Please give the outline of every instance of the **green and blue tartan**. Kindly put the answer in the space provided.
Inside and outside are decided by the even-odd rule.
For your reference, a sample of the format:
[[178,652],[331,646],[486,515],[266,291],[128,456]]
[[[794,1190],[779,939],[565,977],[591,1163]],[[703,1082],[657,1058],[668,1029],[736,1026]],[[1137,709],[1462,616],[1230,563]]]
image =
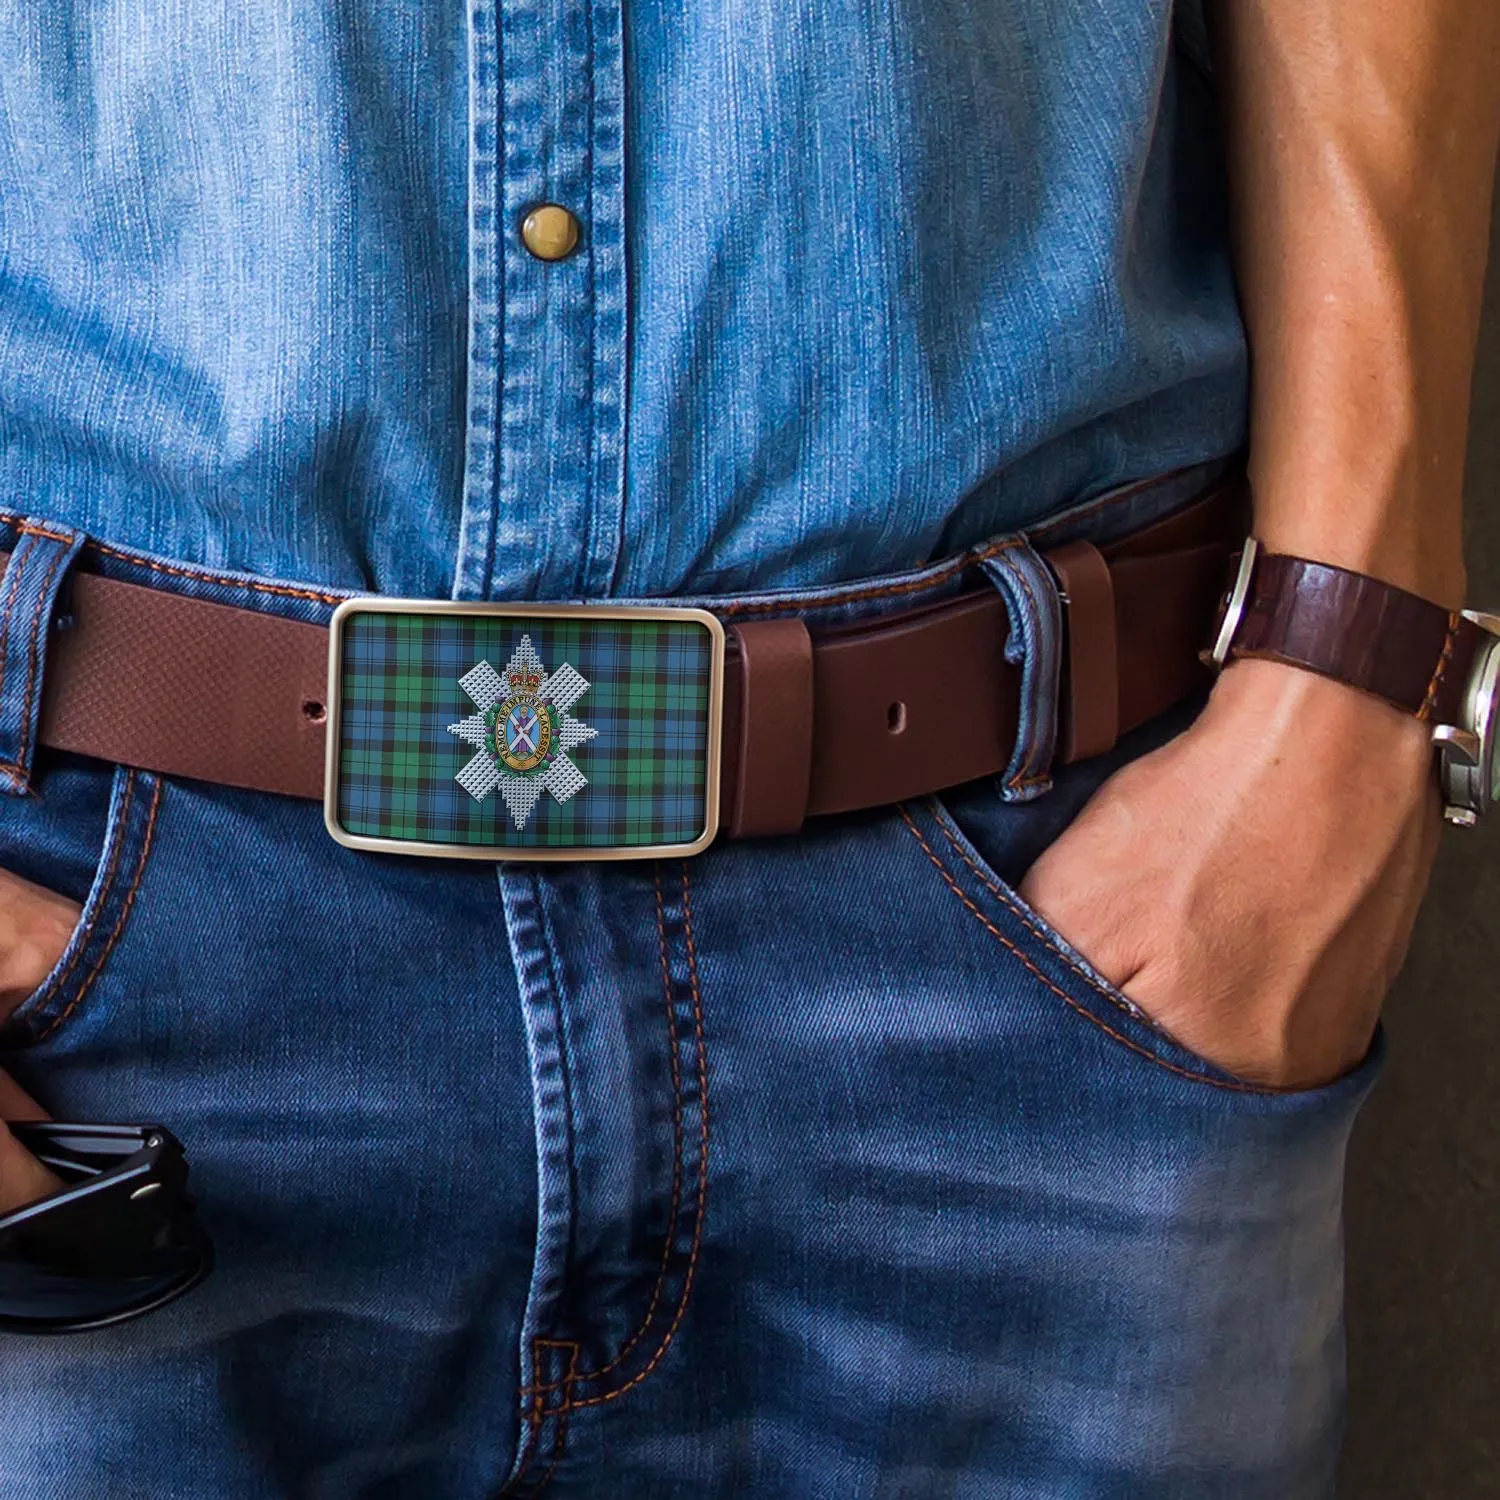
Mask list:
[[[337,818],[345,832],[368,837],[506,848],[634,847],[691,843],[705,832],[713,640],[705,625],[686,619],[643,620],[576,616],[508,617],[368,611],[350,615],[343,629]],[[477,751],[446,729],[476,711],[458,680],[484,658],[501,673],[524,635],[528,635],[548,673],[570,662],[591,685],[568,712],[599,733],[568,753],[589,783],[561,806],[545,790],[519,831],[497,790],[479,803],[453,777]]]

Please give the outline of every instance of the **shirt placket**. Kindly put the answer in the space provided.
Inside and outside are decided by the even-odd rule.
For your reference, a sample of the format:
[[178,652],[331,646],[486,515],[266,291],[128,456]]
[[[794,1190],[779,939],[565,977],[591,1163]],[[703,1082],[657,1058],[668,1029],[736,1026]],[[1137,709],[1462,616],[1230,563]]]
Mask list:
[[[620,0],[475,0],[469,10],[469,297],[464,501],[453,594],[457,598],[565,598],[609,593],[619,552],[624,478],[625,310],[622,40]],[[556,259],[557,241],[522,229],[542,205],[556,205],[577,220],[577,244]]]

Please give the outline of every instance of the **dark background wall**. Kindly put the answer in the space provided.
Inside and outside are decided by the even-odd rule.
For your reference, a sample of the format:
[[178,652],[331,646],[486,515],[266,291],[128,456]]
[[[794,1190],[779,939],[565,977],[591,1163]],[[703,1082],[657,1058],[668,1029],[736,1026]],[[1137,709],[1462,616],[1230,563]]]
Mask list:
[[[1349,1500],[1474,1500],[1500,1496],[1500,825],[1473,831],[1449,830],[1409,959],[1386,1013],[1391,1049],[1387,1068],[1355,1131],[1349,1188],[1350,1414],[1341,1496]],[[1466,483],[1470,598],[1500,605],[1500,205],[1497,201],[1484,325],[1475,380]]]

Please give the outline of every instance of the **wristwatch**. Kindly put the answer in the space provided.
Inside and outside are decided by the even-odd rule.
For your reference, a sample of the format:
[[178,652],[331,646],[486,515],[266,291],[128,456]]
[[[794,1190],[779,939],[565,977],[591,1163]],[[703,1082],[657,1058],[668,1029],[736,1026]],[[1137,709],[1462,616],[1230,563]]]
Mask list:
[[1500,725],[1497,721],[1497,681],[1500,677],[1500,614],[1471,610],[1455,611],[1370,576],[1304,558],[1270,553],[1251,537],[1239,555],[1230,588],[1221,600],[1214,643],[1202,655],[1217,668],[1240,656],[1281,661],[1333,678],[1375,695],[1432,726],[1446,819],[1459,826],[1473,826],[1500,797]]

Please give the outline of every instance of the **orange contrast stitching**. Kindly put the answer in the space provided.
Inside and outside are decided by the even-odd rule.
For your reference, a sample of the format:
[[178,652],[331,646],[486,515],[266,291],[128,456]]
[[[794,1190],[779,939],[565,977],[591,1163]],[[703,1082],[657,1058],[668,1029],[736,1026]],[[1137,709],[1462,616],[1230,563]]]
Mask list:
[[[129,815],[135,791],[137,773],[130,769],[126,774],[126,782],[117,826],[118,831],[100,890],[95,916],[90,919],[86,930],[80,931],[77,944],[67,964],[37,997],[29,1009],[44,1010],[64,988],[92,942],[97,924],[97,910],[104,908],[111,897],[118,870],[120,857],[126,842]],[[54,1028],[54,1023],[48,1023],[47,1029],[34,1039],[39,1041]]]
[[805,598],[794,594],[784,599],[732,600],[714,606],[714,612],[723,616],[781,610],[810,612],[843,604],[918,592],[944,581],[956,573],[989,559],[1020,544],[1020,538],[1004,538],[980,550],[965,553],[918,577],[881,585],[856,585],[832,595]]
[[[532,1398],[526,1413],[527,1437],[518,1467],[501,1492],[502,1496],[512,1493],[520,1482],[534,1458],[544,1418],[542,1410],[542,1397],[538,1394]],[[532,1375],[534,1383],[541,1377],[540,1354],[541,1340],[534,1340],[532,1350]],[[523,1387],[520,1394],[527,1395],[535,1387]]]
[[949,888],[976,920],[1014,956],[1035,978],[1077,1013],[1128,1049],[1167,1071],[1193,1081],[1231,1092],[1250,1094],[1269,1094],[1292,1092],[1221,1079],[1174,1064],[1116,1030],[1071,996],[1042,972],[1039,967],[992,923],[957,883],[920,832],[907,809],[903,805],[899,810],[909,829]]
[[683,1156],[681,1069],[678,1054],[678,1036],[668,957],[664,908],[659,864],[655,874],[656,921],[658,926],[660,962],[666,1007],[673,1092],[673,1181],[668,1223],[661,1261],[649,1306],[640,1325],[610,1362],[591,1372],[581,1372],[574,1379],[576,1383],[592,1382],[619,1367],[645,1335],[654,1319],[668,1277],[681,1203]]
[[75,539],[71,534],[61,533],[27,522],[23,522],[17,526],[18,534],[44,538],[64,543],[70,543]]
[[986,888],[1010,910],[1023,925],[1081,980],[1115,1008],[1135,1020],[1150,1024],[1144,1015],[1138,1013],[1090,974],[1056,944],[1051,936],[1013,895],[1009,892],[965,850],[941,817],[934,813],[935,822],[950,846]]
[[[541,1394],[536,1394],[527,1415],[528,1437],[517,1469],[500,1494],[504,1496],[518,1493],[518,1487],[534,1460],[540,1445],[541,1430],[548,1415],[557,1415],[558,1424],[553,1443],[553,1456],[548,1468],[532,1482],[527,1492],[532,1496],[540,1494],[554,1474],[562,1456],[567,1430],[566,1404],[554,1413],[545,1413]],[[532,1374],[535,1385],[526,1389],[541,1392],[541,1352],[543,1348],[569,1350],[570,1354],[568,1370],[562,1382],[555,1383],[550,1389],[566,1384],[571,1379],[579,1347],[575,1342],[538,1339],[533,1340],[532,1357]]]
[[[1032,534],[1040,537],[1084,519],[1098,511],[1129,499],[1153,487],[1167,484],[1197,465],[1187,465],[1177,470],[1147,477],[1129,484],[1122,488],[1105,492],[1056,517],[1036,523],[1031,529]],[[1199,500],[1206,501],[1218,493],[1226,481],[1223,477],[1211,483],[1207,492],[1183,502],[1184,507]]]
[[[1047,772],[1022,777],[1021,772],[1030,772],[1039,749],[1039,744],[1034,738],[1025,758],[1014,776],[1007,781],[1007,788],[1016,791],[1043,784],[1051,778]],[[1016,570],[1015,575],[1025,590],[1033,615],[1039,616],[1040,612],[1033,589],[1024,570]]]
[[86,545],[105,555],[112,556],[168,575],[193,579],[235,589],[241,589],[281,596],[334,604],[342,602],[346,595],[303,588],[254,579],[239,579],[144,558],[100,542],[90,541]]
[[[661,1261],[651,1299],[643,1320],[614,1358],[596,1370],[579,1373],[575,1378],[577,1383],[592,1382],[616,1369],[645,1335],[654,1319],[669,1272],[681,1202],[683,1155],[681,1070],[678,1054],[679,1043],[668,956],[664,907],[659,863],[654,872],[655,902],[659,952],[669,1043],[669,1059],[673,1089],[673,1179],[668,1220]],[[558,1389],[559,1381],[525,1388],[526,1393],[540,1393]]]
[[[233,589],[240,589],[331,604],[339,604],[348,595],[253,579],[235,578],[201,569],[161,562],[88,537],[84,544],[86,549],[164,574],[211,583]],[[56,535],[32,526],[16,513],[0,511],[0,523],[14,524],[18,532],[52,537]],[[54,537],[58,540],[72,540],[67,537]]]
[[35,608],[30,625],[28,671],[22,715],[22,738],[16,759],[19,767],[24,768],[28,759],[32,734],[31,717],[41,655],[42,616],[54,579],[66,553],[55,551],[39,591]]
[[67,1006],[36,1038],[37,1042],[43,1041],[61,1026],[77,1009],[102,971],[126,926],[138,893],[152,846],[157,815],[162,796],[162,782],[158,781],[154,785],[153,797],[137,863],[117,921],[104,948]]
[[[540,1495],[554,1476],[565,1450],[568,1430],[569,1406],[566,1399],[555,1414],[557,1424],[552,1447],[552,1457],[547,1469],[530,1484],[526,1493],[532,1497]],[[555,1349],[565,1349],[569,1351],[569,1363],[561,1383],[565,1389],[571,1389],[578,1353],[578,1345],[573,1342],[539,1340],[537,1346]]]
[[1460,612],[1450,611],[1444,643],[1422,702],[1416,716],[1419,722],[1427,722],[1435,706],[1437,694],[1455,648],[1456,634],[1462,618]]
[[[1024,570],[1014,570],[1016,575],[1025,591],[1033,616],[1039,615],[1035,594]],[[1017,776],[1022,772],[1030,772],[1038,747],[1034,738],[1022,763],[1017,769]],[[1013,779],[1006,784],[1013,790],[1019,790],[1022,786],[1034,784],[1030,779],[1024,782]]]
[[1014,790],[1020,790],[1048,783],[1051,779],[1050,773],[1041,773],[1036,775],[1006,782],[1007,789]]
[[693,1007],[700,1104],[699,1150],[700,1154],[693,1240],[681,1295],[671,1324],[649,1362],[626,1383],[614,1390],[593,1397],[565,1403],[563,1410],[601,1405],[621,1397],[648,1377],[665,1356],[676,1337],[691,1300],[702,1241],[707,1196],[710,1123],[707,1060],[700,981],[692,923],[690,877],[685,861],[682,866],[683,915]]
[[[552,1458],[546,1470],[534,1479],[525,1492],[529,1496],[534,1497],[542,1493],[553,1477],[562,1457],[567,1423],[567,1410],[565,1406],[557,1415],[558,1428],[553,1444]],[[517,1470],[517,1481],[525,1470]],[[507,1493],[521,1493],[507,1489]]]

